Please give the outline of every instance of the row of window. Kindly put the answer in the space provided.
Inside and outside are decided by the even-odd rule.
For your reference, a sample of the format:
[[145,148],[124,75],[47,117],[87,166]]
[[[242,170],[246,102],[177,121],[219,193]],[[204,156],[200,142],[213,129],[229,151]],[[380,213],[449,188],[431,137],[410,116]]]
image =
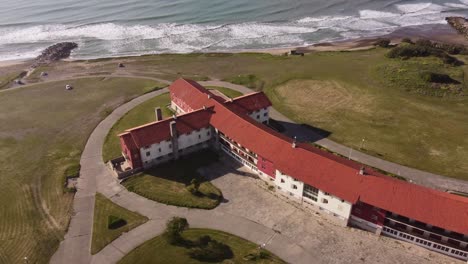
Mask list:
[[463,257],[468,257],[468,253],[456,249],[452,249],[448,247],[435,243],[433,243],[423,239],[417,238],[413,236],[384,227],[383,230],[388,233],[395,235],[414,242],[427,247],[431,247],[435,249],[437,249],[441,251],[449,252],[456,255]]
[[[147,150],[146,155],[148,158],[151,154],[151,152],[149,151],[148,152]],[[167,146],[169,147],[167,148],[172,149],[172,143]],[[162,151],[162,149],[160,148],[158,148],[158,152],[161,153]]]

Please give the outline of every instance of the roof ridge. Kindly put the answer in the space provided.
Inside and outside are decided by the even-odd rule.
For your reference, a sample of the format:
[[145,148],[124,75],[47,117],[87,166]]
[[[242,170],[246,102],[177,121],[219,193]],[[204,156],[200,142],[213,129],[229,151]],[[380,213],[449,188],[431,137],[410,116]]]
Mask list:
[[[183,118],[199,112],[206,109],[202,108],[197,109],[189,112],[178,115],[176,115],[176,119],[174,119],[174,116],[163,119],[164,120],[155,121],[135,127],[125,130],[126,133],[131,133],[132,132],[136,130],[144,128],[161,123],[166,122],[173,120],[177,120],[177,118]],[[205,108],[210,108],[210,106],[209,106]],[[125,133],[121,133],[124,134],[126,134]]]

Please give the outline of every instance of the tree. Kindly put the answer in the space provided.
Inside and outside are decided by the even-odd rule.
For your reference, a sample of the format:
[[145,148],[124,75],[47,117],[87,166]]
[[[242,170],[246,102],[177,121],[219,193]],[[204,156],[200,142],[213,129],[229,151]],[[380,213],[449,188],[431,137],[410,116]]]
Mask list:
[[183,242],[183,237],[182,239],[181,233],[185,230],[189,228],[189,225],[187,219],[178,217],[174,217],[169,221],[167,222],[165,231],[163,235],[167,242],[173,245],[175,245],[179,244]]

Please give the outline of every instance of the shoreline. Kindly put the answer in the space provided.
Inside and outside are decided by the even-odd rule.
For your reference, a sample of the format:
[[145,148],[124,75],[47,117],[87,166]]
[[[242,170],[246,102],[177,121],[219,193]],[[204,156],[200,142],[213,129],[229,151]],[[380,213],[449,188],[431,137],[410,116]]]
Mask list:
[[[428,25],[409,26],[396,29],[392,33],[369,37],[363,37],[352,39],[348,39],[325,42],[320,42],[315,44],[304,46],[291,46],[274,48],[256,49],[249,49],[225,51],[199,52],[202,53],[263,53],[275,55],[281,55],[294,50],[306,53],[325,51],[353,51],[369,49],[373,47],[373,43],[379,39],[386,38],[390,39],[393,44],[397,44],[404,38],[409,38],[413,40],[422,38],[437,42],[441,42],[451,44],[463,45],[468,46],[468,40],[448,24],[426,24]],[[167,53],[156,53],[154,54],[143,54],[139,55],[98,57],[87,59],[80,59],[72,58],[62,59],[62,61],[77,61],[86,60],[109,59],[128,58],[135,57],[159,55]],[[34,57],[29,59],[21,59],[0,61],[0,67],[5,67],[29,63],[33,61]]]

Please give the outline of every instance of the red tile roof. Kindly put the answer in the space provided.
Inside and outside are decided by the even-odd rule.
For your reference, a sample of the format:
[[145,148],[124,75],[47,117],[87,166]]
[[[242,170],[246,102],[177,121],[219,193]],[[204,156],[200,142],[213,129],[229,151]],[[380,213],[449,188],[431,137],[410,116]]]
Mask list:
[[[209,92],[194,81],[179,79],[170,86],[171,95],[183,100],[193,109],[210,106],[209,114],[200,114],[200,109],[193,115],[204,115],[191,119],[193,124],[186,127],[206,126],[210,124],[226,135],[258,155],[273,162],[278,170],[299,180],[355,204],[359,200],[374,206],[429,224],[464,234],[468,234],[468,198],[461,197],[427,188],[398,180],[382,175],[366,167],[366,175],[359,175],[359,170],[362,165],[316,148],[309,144],[301,143],[297,144],[296,148],[291,147],[293,140],[255,121],[246,115],[244,110],[232,106],[216,97],[208,97]],[[152,141],[168,138],[168,120],[158,122],[130,130],[135,141],[138,146],[149,145]],[[157,129],[160,125],[164,129]]]
[[245,95],[235,98],[231,101],[228,100],[226,103],[227,106],[234,109],[247,113],[251,113],[273,105],[266,95],[262,92],[255,92],[257,93],[253,93]]
[[359,200],[380,208],[429,224],[464,234],[468,234],[468,198],[458,196],[434,190],[385,176],[366,167],[366,175],[360,175],[359,170],[362,165],[319,149],[309,144],[301,143],[297,144],[296,148],[292,148],[293,140],[245,116],[234,113],[218,102],[214,107],[214,113],[211,117],[211,124],[220,131],[256,154],[273,162],[278,170],[299,180],[354,204]]
[[161,142],[165,140],[171,140],[170,129],[170,122],[176,120],[176,129],[179,135],[186,134],[199,129],[204,128],[209,126],[209,118],[211,114],[211,110],[208,107],[206,110],[202,108],[198,110],[177,116],[175,120],[174,117],[154,122],[127,130],[127,132],[131,134],[134,142],[137,147],[140,148]]

